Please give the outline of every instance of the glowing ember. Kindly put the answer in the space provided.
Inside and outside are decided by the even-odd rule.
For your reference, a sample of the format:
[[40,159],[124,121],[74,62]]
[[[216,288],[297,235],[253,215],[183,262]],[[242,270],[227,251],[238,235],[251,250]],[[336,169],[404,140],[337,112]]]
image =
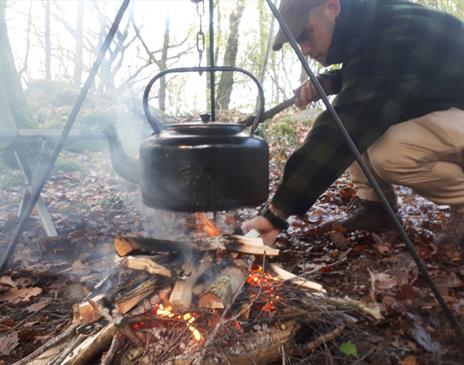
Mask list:
[[199,212],[198,212],[194,214],[197,226],[197,231],[206,233],[209,237],[215,237],[220,235],[221,234],[221,230],[209,219],[208,218],[205,213]]
[[164,306],[163,304],[159,304],[159,307],[155,310],[152,311],[158,316],[172,318],[184,321],[186,322],[187,327],[191,332],[193,336],[197,342],[201,342],[203,339],[203,337],[198,329],[191,324],[195,321],[195,317],[190,313],[186,313],[182,315],[173,313],[173,308],[170,306]]
[[[247,279],[248,284],[253,287],[260,287],[265,295],[267,296],[267,301],[260,309],[265,312],[269,312],[276,309],[275,303],[279,301],[280,297],[275,294],[276,288],[277,286],[281,285],[281,280],[275,277],[269,273],[264,271],[262,267],[258,265],[251,270],[250,274]],[[250,293],[250,299],[254,300],[256,298],[256,294]]]

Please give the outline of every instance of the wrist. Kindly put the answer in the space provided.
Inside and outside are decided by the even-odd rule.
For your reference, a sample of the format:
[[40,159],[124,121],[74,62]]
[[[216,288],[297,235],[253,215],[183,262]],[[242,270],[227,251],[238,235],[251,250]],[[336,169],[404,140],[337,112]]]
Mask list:
[[289,225],[286,221],[286,220],[288,216],[284,213],[278,209],[276,208],[271,204],[269,204],[262,210],[260,214],[270,222],[274,228],[281,230],[285,230],[287,229]]

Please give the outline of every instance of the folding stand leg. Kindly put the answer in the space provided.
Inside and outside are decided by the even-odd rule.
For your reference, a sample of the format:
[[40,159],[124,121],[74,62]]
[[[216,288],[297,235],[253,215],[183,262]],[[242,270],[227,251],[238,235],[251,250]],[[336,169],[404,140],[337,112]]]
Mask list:
[[[22,215],[25,204],[30,197],[32,189],[31,188],[33,178],[31,170],[26,159],[17,151],[14,152],[19,167],[23,175],[26,185],[25,189],[20,205],[18,212],[18,218]],[[41,222],[48,237],[54,237],[58,236],[58,234],[52,220],[52,218],[48,210],[44,201],[40,195],[34,208],[36,208]]]

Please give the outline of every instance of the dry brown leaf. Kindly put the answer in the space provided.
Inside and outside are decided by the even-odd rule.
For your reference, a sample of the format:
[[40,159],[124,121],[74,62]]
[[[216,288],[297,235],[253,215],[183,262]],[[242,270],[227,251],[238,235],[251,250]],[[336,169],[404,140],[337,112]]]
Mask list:
[[415,356],[409,356],[407,357],[401,361],[399,365],[417,365],[417,361]]
[[36,287],[28,288],[17,289],[15,288],[7,292],[0,296],[0,301],[7,302],[13,304],[17,304],[22,302],[26,302],[30,300],[30,298],[38,295],[42,293],[42,288]]
[[0,285],[7,286],[14,288],[18,287],[17,286],[17,285],[13,279],[9,276],[4,276],[0,277]]
[[7,356],[18,346],[19,342],[19,340],[18,335],[16,331],[14,331],[1,337],[0,335],[0,355]]
[[37,312],[41,310],[50,304],[52,301],[51,299],[45,298],[47,299],[43,299],[38,302],[31,305],[26,308],[26,311],[31,312],[29,313]]
[[17,287],[22,288],[30,287],[30,286],[34,285],[34,279],[26,277],[22,277],[15,279],[17,286]]
[[398,279],[388,274],[384,273],[372,273],[371,279],[375,280],[376,286],[379,289],[390,289],[398,285],[399,283]]

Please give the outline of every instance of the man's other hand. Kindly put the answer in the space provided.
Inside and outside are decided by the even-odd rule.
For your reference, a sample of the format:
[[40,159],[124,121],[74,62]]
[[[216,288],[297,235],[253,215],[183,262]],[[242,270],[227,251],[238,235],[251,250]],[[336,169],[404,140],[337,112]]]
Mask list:
[[[303,109],[310,103],[318,100],[321,98],[314,85],[311,80],[307,80],[301,85],[293,91],[296,97],[295,104],[298,108]],[[323,75],[319,75],[318,79],[325,92],[330,95],[332,90],[332,82],[329,76]]]
[[310,103],[316,101],[320,98],[318,93],[313,83],[309,79],[300,86],[293,91],[296,97],[295,104],[298,108],[303,109]]
[[259,216],[244,222],[241,227],[243,232],[246,233],[251,230],[254,229],[259,232],[261,237],[265,245],[273,246],[277,237],[281,230],[275,228],[267,219],[261,216]]

